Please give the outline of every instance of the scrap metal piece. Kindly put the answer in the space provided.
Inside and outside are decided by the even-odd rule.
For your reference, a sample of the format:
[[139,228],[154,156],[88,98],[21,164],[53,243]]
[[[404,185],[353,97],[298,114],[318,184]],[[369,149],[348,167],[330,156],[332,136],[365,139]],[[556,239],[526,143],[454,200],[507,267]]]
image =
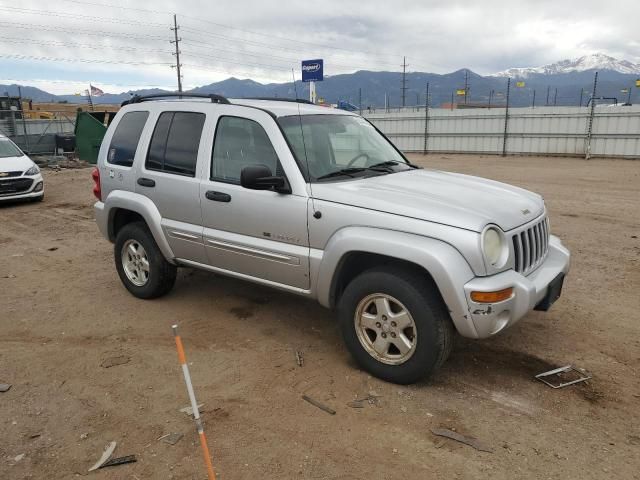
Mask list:
[[[566,366],[562,367],[545,372],[535,375],[535,378],[541,381],[551,387],[555,389],[562,388],[578,383],[583,382],[592,378],[592,376],[587,374],[583,371],[571,365]],[[578,373],[579,378],[566,382],[562,382],[555,384],[545,378],[546,377],[556,375],[572,371]]]
[[6,392],[11,389],[12,385],[10,384],[6,384],[2,383],[1,385],[0,383],[0,392],[2,393]]
[[447,429],[431,429],[431,432],[435,435],[448,438],[470,446],[476,449],[476,450],[491,453],[493,453],[493,449],[484,445],[480,442],[474,438],[467,437],[451,430]]
[[161,437],[157,439],[160,440],[166,443],[171,445],[175,445],[183,436],[183,434],[181,433],[172,433],[164,435]]
[[137,462],[136,456],[134,455],[127,455],[129,456],[125,456],[112,459],[106,462],[99,467],[100,468],[115,466],[124,464]]
[[312,398],[308,397],[307,395],[303,395],[302,398],[309,403],[326,412],[332,415],[336,415],[336,411]]
[[98,469],[108,460],[115,450],[117,444],[114,440],[108,444],[103,453],[101,457],[88,471],[90,472]]
[[303,353],[300,351],[296,350],[295,354],[296,356],[296,361],[299,367],[302,367],[304,363]]

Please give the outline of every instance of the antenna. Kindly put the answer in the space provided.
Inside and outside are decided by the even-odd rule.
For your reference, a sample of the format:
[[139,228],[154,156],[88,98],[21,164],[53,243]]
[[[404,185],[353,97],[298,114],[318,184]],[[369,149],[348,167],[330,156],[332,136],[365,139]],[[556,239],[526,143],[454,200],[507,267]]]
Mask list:
[[[305,139],[300,110],[300,104],[298,101],[297,105],[299,122],[304,153],[305,157],[305,161],[307,169],[307,176],[309,183],[309,191],[311,199],[312,207],[314,214],[314,218],[320,218],[321,214],[320,212],[316,211],[314,201],[312,190],[311,174],[310,172]],[[297,99],[298,98],[296,82],[294,70],[292,67],[292,75],[294,87],[294,91]]]

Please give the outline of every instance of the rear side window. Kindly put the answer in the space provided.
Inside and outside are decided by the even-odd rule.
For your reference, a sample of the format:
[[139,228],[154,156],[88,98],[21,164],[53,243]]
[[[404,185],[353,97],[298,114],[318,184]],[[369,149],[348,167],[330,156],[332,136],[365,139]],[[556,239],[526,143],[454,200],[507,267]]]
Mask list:
[[267,166],[274,175],[284,175],[277,156],[277,155],[267,134],[261,125],[252,120],[244,118],[226,116],[220,118],[216,131],[213,153],[211,179],[222,182],[239,184],[241,171],[245,166],[260,165]]
[[125,113],[117,126],[112,138],[107,157],[107,162],[114,165],[129,167],[133,165],[136,151],[141,134],[149,114],[148,112],[142,111]]
[[145,165],[147,169],[195,177],[198,150],[206,114],[191,112],[164,112],[160,116],[156,124],[152,137]]

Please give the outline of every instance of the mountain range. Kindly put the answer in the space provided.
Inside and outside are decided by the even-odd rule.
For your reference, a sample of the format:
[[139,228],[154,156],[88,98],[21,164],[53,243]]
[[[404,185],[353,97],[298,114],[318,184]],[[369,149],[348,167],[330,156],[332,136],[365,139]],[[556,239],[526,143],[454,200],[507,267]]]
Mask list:
[[[635,88],[636,81],[640,76],[640,65],[601,54],[596,54],[538,67],[511,68],[492,75],[482,76],[467,69],[463,69],[445,74],[417,72],[406,73],[405,105],[423,105],[425,101],[425,89],[428,81],[430,90],[431,105],[436,106],[449,102],[464,103],[464,96],[456,94],[459,90],[464,91],[466,78],[468,103],[487,103],[490,99],[494,105],[505,104],[507,77],[511,77],[510,104],[514,106],[530,106],[535,101],[535,105],[577,105],[582,98],[582,105],[586,104],[593,88],[594,72],[599,71],[597,97],[609,97],[612,104],[615,98],[619,103],[625,103],[628,95],[623,89],[631,89],[631,102],[640,102],[640,88]],[[385,106],[385,99],[391,107],[401,105],[401,82],[402,76],[401,72],[359,71],[353,73],[327,76],[323,82],[317,83],[318,96],[330,103],[336,103],[341,100],[357,105],[361,102],[363,108]],[[195,88],[189,92],[200,93],[215,93],[231,98],[251,97],[308,98],[309,94],[308,85],[300,82],[262,84],[249,79],[231,78]],[[72,95],[54,95],[34,87],[22,86],[22,96],[36,101],[80,103],[80,97]],[[119,103],[135,94],[140,95],[165,92],[159,88],[93,97],[94,103]],[[18,85],[0,85],[0,93],[18,94]]]

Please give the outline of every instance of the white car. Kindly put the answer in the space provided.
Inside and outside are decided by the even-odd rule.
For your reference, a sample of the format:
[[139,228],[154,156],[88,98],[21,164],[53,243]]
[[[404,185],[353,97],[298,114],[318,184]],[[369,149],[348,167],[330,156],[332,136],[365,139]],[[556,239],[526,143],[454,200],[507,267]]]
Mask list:
[[44,182],[39,168],[27,155],[22,152],[18,146],[5,136],[0,135],[0,201],[10,200],[29,199],[39,201],[43,200],[44,196]]

